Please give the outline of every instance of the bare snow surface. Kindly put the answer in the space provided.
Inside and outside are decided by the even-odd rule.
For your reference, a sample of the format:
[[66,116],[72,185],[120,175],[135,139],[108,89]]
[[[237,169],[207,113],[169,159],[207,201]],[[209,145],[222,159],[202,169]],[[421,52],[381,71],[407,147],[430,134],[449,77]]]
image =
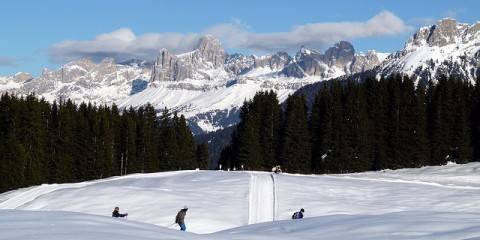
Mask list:
[[[445,166],[339,175],[301,175],[283,174],[273,176],[269,173],[253,172],[187,171],[132,175],[74,184],[44,185],[12,191],[0,195],[0,239],[28,239],[44,240],[59,239],[138,239],[290,239],[480,239],[480,162],[465,165],[449,164]],[[184,204],[189,206],[186,218],[187,233],[177,231],[178,227],[172,224],[176,213]],[[116,219],[109,217],[114,206],[119,206],[121,211],[129,213],[128,219]],[[292,213],[304,207],[306,219],[290,221]]]

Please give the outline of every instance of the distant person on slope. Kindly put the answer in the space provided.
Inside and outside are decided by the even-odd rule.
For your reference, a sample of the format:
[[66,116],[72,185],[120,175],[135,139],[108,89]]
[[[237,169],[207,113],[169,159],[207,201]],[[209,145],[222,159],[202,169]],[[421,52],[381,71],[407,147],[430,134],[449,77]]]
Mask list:
[[292,215],[292,219],[302,219],[303,217],[303,213],[306,211],[302,208],[300,211],[296,212]]
[[112,217],[118,218],[119,217],[124,217],[128,216],[128,213],[123,214],[119,213],[119,207],[115,207],[113,212],[112,213]]
[[184,208],[179,211],[176,216],[175,223],[176,223],[180,226],[180,230],[182,231],[186,231],[186,226],[184,221],[186,213],[188,209],[187,205],[186,207],[185,205]]

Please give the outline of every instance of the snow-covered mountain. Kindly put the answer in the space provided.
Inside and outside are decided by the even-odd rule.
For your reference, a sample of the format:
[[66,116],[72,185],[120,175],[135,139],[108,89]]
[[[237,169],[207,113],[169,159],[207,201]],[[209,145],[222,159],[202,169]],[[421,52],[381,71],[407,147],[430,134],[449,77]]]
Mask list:
[[252,98],[256,92],[263,90],[273,90],[277,92],[281,101],[301,87],[319,81],[360,72],[377,66],[381,61],[381,55],[374,52],[356,54],[352,45],[344,41],[337,43],[323,54],[315,50],[302,47],[294,57],[284,52],[262,56],[235,54],[229,55],[222,46],[219,40],[209,35],[199,38],[197,46],[189,52],[176,55],[163,48],[154,61],[134,59],[119,63],[108,57],[97,64],[86,58],[68,63],[57,70],[44,69],[40,76],[34,78],[28,74],[20,73],[12,77],[0,78],[0,91],[7,91],[22,94],[34,93],[50,101],[69,98],[77,102],[85,101],[100,104],[111,104],[115,103],[121,107],[137,107],[150,102],[159,111],[166,107],[185,115],[195,133],[208,132],[228,127],[238,122],[238,110],[245,100]]
[[150,78],[150,70],[145,63],[131,61],[123,64],[118,64],[111,58],[106,58],[98,64],[88,59],[81,59],[66,64],[59,69],[55,70],[44,69],[39,77],[34,78],[30,75],[25,73],[16,74],[14,77],[0,78],[1,90],[21,94],[26,94],[33,93],[50,101],[65,99],[69,98],[76,102],[93,102],[97,104],[111,104],[144,89],[148,83],[145,79]]
[[435,80],[436,77],[443,75],[447,76],[452,75],[456,75],[467,81],[474,82],[480,75],[480,22],[471,25],[457,22],[456,20],[449,18],[445,18],[433,25],[420,28],[407,42],[404,48],[394,54],[390,55],[381,65],[378,70],[380,74],[403,73],[408,75],[419,81]]
[[209,35],[200,38],[196,47],[189,52],[180,54],[174,54],[163,48],[154,61],[134,59],[118,63],[109,58],[97,63],[84,58],[66,64],[59,69],[53,70],[45,69],[39,77],[33,77],[27,73],[19,73],[14,76],[0,78],[0,92],[13,92],[19,94],[34,93],[50,101],[70,98],[77,102],[86,101],[102,104],[116,104],[122,107],[137,107],[151,102],[158,111],[166,107],[186,116],[194,133],[214,131],[230,126],[238,122],[238,110],[245,100],[251,99],[258,90],[275,90],[282,101],[305,85],[329,79],[333,79],[372,70],[379,75],[388,75],[394,73],[402,73],[410,75],[418,81],[428,81],[440,75],[457,75],[468,81],[474,82],[480,75],[480,22],[472,25],[460,23],[452,19],[442,19],[437,24],[420,28],[407,42],[404,48],[386,57],[386,54],[370,51],[366,53],[356,53],[354,48],[349,42],[343,41],[337,43],[323,53],[302,46],[294,56],[281,52],[263,56],[236,54],[228,54],[222,46],[219,40]]

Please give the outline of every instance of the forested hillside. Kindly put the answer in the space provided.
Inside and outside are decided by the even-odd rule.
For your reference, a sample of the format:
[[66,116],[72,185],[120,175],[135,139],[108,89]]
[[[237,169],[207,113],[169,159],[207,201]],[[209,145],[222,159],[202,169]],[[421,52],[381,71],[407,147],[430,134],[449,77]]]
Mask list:
[[5,94],[0,98],[0,191],[44,183],[58,183],[82,181],[126,174],[200,168],[207,168],[208,149],[203,145],[196,146],[192,134],[188,128],[184,117],[169,113],[166,109],[158,119],[153,108],[149,105],[135,109],[131,108],[120,111],[116,106],[97,106],[83,103],[78,106],[68,100],[63,102],[50,104],[31,95],[24,98]]
[[260,92],[251,101],[245,102],[241,110],[241,121],[236,132],[232,134],[232,143],[223,150],[220,161],[224,166],[260,170],[269,170],[273,166],[279,164],[289,172],[310,173],[338,173],[423,166],[444,164],[449,161],[460,163],[474,161],[480,157],[480,88],[455,77],[440,78],[437,83],[420,84],[416,86],[413,80],[405,76],[397,75],[378,80],[368,77],[364,81],[328,82],[317,93],[311,109],[307,109],[307,103],[305,97],[299,94],[290,96],[282,109],[274,92]]

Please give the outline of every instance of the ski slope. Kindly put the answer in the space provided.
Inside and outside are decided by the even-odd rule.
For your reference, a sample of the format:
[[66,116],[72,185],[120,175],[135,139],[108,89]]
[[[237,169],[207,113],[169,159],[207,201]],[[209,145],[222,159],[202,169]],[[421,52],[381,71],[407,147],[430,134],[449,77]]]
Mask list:
[[271,221],[275,221],[275,200],[276,196],[274,186],[273,174],[252,173],[250,181],[249,210],[249,219],[248,224],[252,224]]
[[[149,228],[145,234],[139,231],[136,239],[150,239],[148,231],[156,232],[159,239],[274,239],[318,239],[318,235],[325,239],[465,239],[480,238],[480,163],[471,163],[465,165],[449,164],[444,166],[338,175],[314,175],[276,174],[256,172],[186,171],[131,175],[81,183],[45,185],[12,191],[0,195],[0,239],[66,239],[61,237],[53,238],[34,238],[21,235],[36,232],[42,233],[48,229],[44,224],[62,225],[66,231],[52,232],[49,236],[76,235],[77,227],[87,224],[92,227],[92,236],[68,239],[129,239],[125,238],[114,238],[115,234],[97,238],[105,233],[98,225],[106,224],[112,227],[107,231],[115,231],[128,221],[135,228]],[[172,225],[176,212],[186,204],[189,208],[186,219],[188,233],[178,233],[178,227]],[[129,212],[128,220],[110,218],[114,206],[120,206],[120,212]],[[306,219],[295,221],[290,220],[292,213],[304,207]],[[28,219],[42,219],[37,222]]]

